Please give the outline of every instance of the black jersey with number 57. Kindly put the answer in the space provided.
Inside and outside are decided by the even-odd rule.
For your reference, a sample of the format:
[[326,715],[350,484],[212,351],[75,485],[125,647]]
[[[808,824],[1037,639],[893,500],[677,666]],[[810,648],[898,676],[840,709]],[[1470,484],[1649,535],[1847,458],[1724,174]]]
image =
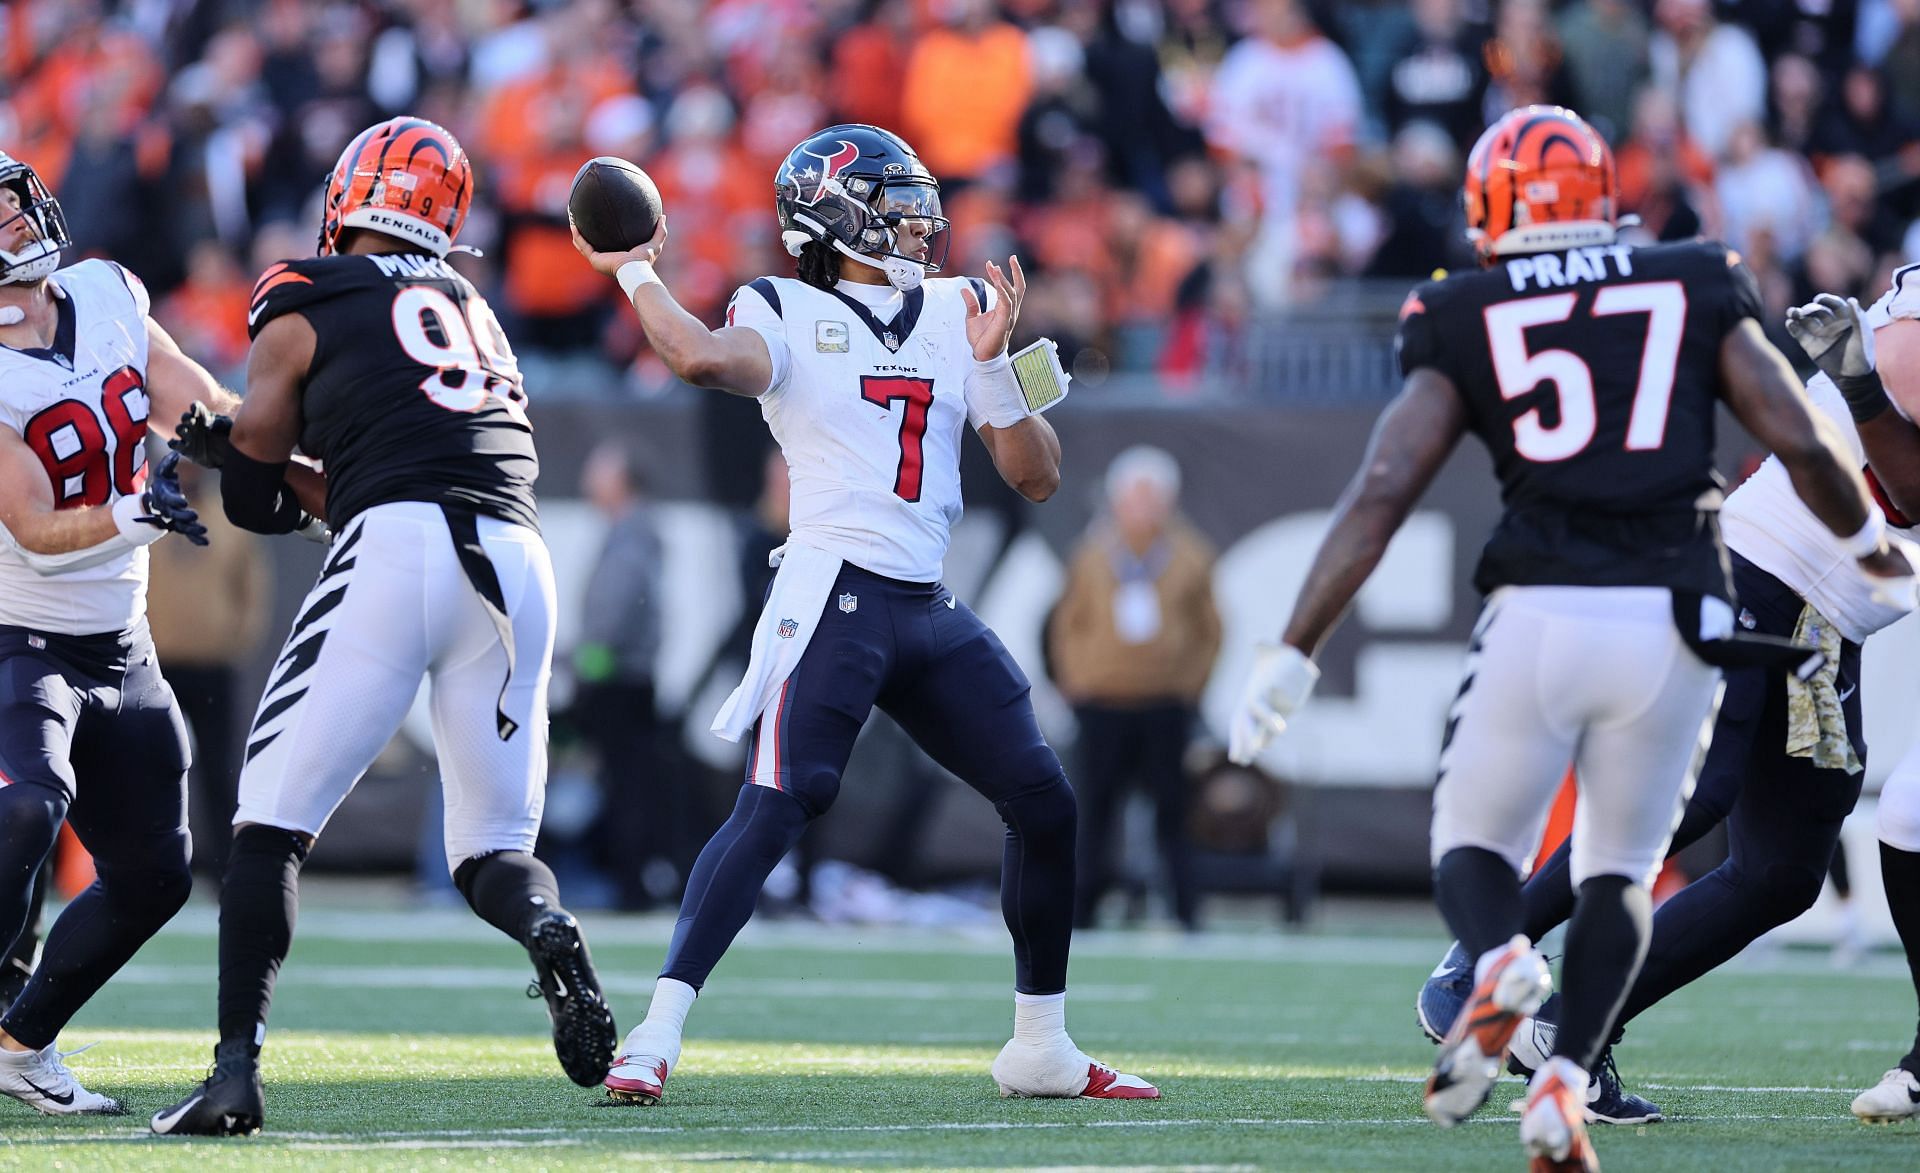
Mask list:
[[1726,334],[1761,311],[1757,284],[1736,255],[1718,243],[1692,242],[1641,247],[1601,246],[1502,258],[1487,268],[1419,286],[1403,305],[1397,345],[1403,373],[1429,367],[1449,377],[1467,406],[1468,427],[1488,446],[1501,484],[1505,512],[1484,552],[1474,581],[1484,593],[1504,585],[1661,586],[1723,598],[1731,597],[1717,520],[1722,485],[1713,468],[1715,409],[1721,394],[1719,353]]
[[272,319],[291,312],[303,315],[315,330],[315,350],[301,396],[300,450],[321,462],[328,478],[328,522],[336,531],[371,506],[398,501],[423,501],[456,506],[514,523],[538,527],[532,488],[538,467],[517,361],[491,309],[469,282],[442,260],[418,254],[326,256],[276,264],[263,273],[253,292],[248,328],[254,337]]

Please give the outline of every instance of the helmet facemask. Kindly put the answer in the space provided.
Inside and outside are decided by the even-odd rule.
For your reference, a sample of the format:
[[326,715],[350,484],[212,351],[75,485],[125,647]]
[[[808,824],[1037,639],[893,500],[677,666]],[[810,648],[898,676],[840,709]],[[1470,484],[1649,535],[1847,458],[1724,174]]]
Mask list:
[[[869,222],[857,235],[858,249],[836,240],[837,249],[868,264],[877,259],[891,286],[906,293],[918,288],[927,274],[940,272],[950,245],[950,223],[942,214],[937,184],[926,180],[882,182],[870,204]],[[848,186],[863,185],[869,181],[856,178]]]
[[0,248],[0,284],[32,283],[45,279],[58,268],[61,250],[72,243],[59,203],[30,166],[0,154],[0,187],[14,192],[19,200],[19,210],[0,222],[0,235],[23,217],[35,237],[14,251]]

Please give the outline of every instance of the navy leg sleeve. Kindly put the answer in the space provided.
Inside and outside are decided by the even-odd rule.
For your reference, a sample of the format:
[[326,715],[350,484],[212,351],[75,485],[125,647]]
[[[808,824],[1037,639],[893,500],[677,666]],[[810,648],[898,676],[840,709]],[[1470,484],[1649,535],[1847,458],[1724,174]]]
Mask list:
[[1030,700],[1030,683],[1001,642],[971,611],[942,589],[925,602],[925,615],[913,617],[928,630],[927,658],[917,669],[901,672],[899,685],[882,694],[879,703],[935,761],[994,803],[1006,826],[1001,905],[1014,943],[1017,989],[1028,994],[1064,991],[1075,901],[1076,803],[1059,761],[1039,729]]
[[748,784],[741,788],[734,812],[703,848],[692,870],[661,975],[700,988],[731,943],[750,918],[767,877],[798,840],[811,818],[806,809],[791,795],[772,788]]

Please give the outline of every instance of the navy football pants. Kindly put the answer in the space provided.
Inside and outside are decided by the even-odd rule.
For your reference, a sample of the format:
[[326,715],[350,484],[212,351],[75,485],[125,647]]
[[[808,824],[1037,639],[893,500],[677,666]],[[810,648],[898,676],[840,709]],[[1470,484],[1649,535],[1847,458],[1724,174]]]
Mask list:
[[65,819],[94,858],[97,880],[65,909],[48,935],[40,965],[0,1025],[18,1040],[36,1048],[49,1044],[75,1012],[184,904],[191,886],[186,810],[188,747],[185,724],[156,659],[144,622],[130,633],[75,637],[0,626],[0,847],[0,936],[11,942],[26,924],[34,880]]
[[1015,947],[1018,989],[1033,994],[1064,990],[1074,893],[1075,802],[1058,759],[1040,732],[1030,702],[1030,683],[997,637],[941,584],[892,580],[849,565],[843,567],[808,649],[753,733],[745,785],[734,813],[702,851],[691,875],[663,974],[699,988],[752,911],[762,884],[810,821],[830,809],[859,731],[875,705],[889,714],[935,761],[994,803],[1006,826],[1001,903]]

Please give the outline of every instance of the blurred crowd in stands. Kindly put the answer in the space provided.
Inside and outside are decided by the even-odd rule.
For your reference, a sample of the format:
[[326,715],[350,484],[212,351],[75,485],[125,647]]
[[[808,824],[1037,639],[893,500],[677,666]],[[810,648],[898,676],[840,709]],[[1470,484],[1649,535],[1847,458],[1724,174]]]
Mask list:
[[149,281],[165,321],[195,353],[230,371],[245,354],[244,310],[251,277],[274,258],[311,252],[320,182],[350,134],[383,115],[405,111],[445,123],[467,145],[483,176],[463,240],[487,254],[467,268],[490,294],[519,350],[634,363],[639,388],[659,381],[614,288],[573,256],[563,216],[570,179],[586,158],[607,153],[639,161],[661,186],[673,239],[663,272],[677,296],[711,322],[742,281],[791,266],[777,245],[770,193],[774,169],[794,142],[833,120],[873,122],[902,132],[943,182],[958,272],[1017,250],[1034,278],[1021,332],[1054,336],[1083,376],[1114,369],[1158,374],[1172,392],[1235,368],[1237,341],[1260,315],[1319,301],[1330,282],[1365,276],[1405,282],[1466,263],[1457,194],[1463,156],[1487,121],[1519,103],[1568,103],[1599,125],[1618,151],[1624,204],[1646,238],[1723,237],[1746,255],[1776,312],[1816,289],[1875,296],[1891,268],[1920,256],[1920,0],[1227,0],[15,0],[0,10],[0,146],[35,165],[58,191],[80,246],[121,259]]

